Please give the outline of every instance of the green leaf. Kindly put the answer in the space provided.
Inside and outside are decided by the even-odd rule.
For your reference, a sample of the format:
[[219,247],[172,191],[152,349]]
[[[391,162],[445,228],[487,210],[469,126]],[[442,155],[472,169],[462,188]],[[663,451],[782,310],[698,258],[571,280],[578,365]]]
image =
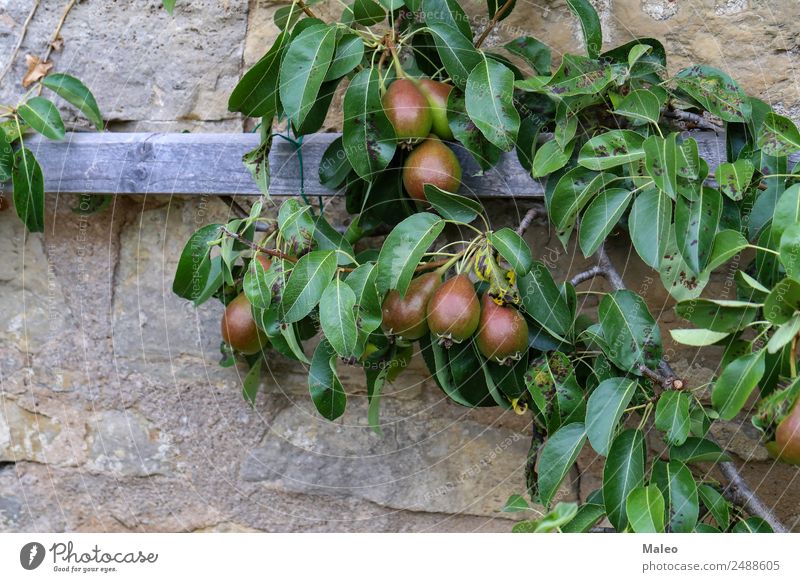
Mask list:
[[604,380],[597,386],[588,399],[586,418],[586,429],[588,438],[594,450],[601,455],[607,456],[619,422],[625,410],[628,406],[639,384],[633,379],[616,377]]
[[263,117],[271,122],[279,107],[279,74],[285,49],[291,39],[291,35],[287,30],[279,34],[271,47],[267,52],[242,78],[231,93],[228,103],[228,110],[240,112],[249,117]]
[[533,68],[535,72],[541,75],[549,75],[551,67],[551,51],[549,47],[535,38],[528,36],[521,36],[505,44],[504,48],[513,54],[522,58]]
[[279,210],[278,219],[279,230],[285,251],[294,256],[299,256],[311,249],[314,242],[315,223],[312,213],[311,207],[301,202],[296,198],[289,198],[284,201]]
[[778,328],[772,336],[767,344],[767,349],[770,354],[775,354],[794,339],[800,331],[800,315],[795,315],[794,317]]
[[658,486],[664,495],[669,511],[669,521],[670,531],[678,533],[688,533],[693,531],[699,516],[699,502],[697,485],[691,472],[684,464],[678,461],[670,461],[666,463],[658,460],[653,466],[652,473],[652,479]]
[[672,204],[668,196],[656,188],[651,188],[640,193],[634,201],[628,220],[629,231],[634,248],[645,263],[654,269],[658,269],[666,251],[669,240],[669,231],[672,220]]
[[701,347],[714,344],[729,336],[729,332],[717,332],[705,329],[671,329],[670,332],[674,341],[688,346]]
[[68,102],[79,109],[93,124],[98,130],[103,130],[103,120],[96,101],[90,90],[78,79],[66,74],[56,73],[45,76],[40,83],[50,89],[63,98]]
[[789,226],[784,231],[780,239],[780,259],[785,269],[787,276],[797,281],[800,281],[800,222]]
[[579,241],[582,252],[587,258],[593,255],[617,224],[629,205],[632,195],[630,191],[618,188],[611,188],[604,191],[592,201],[584,213],[580,224]]
[[386,17],[386,12],[382,6],[373,0],[355,0],[352,7],[353,15],[355,22],[364,26],[371,26],[382,22]]
[[530,509],[530,508],[526,500],[521,495],[515,494],[510,495],[503,508],[502,511],[514,513],[524,511]]
[[269,157],[273,138],[269,137],[253,150],[244,154],[242,158],[243,165],[247,168],[262,194],[269,197],[270,174]]
[[694,272],[685,261],[678,249],[674,226],[670,225],[667,242],[659,268],[660,277],[664,287],[675,300],[682,301],[698,298],[709,281],[709,271],[705,270],[699,274]]
[[343,108],[344,117],[343,126],[343,146],[352,167],[361,177],[368,181],[373,181],[378,173],[387,167],[394,155],[396,146],[394,129],[385,114],[380,100],[378,73],[377,69],[365,69],[357,74],[350,82],[344,97]]
[[164,8],[165,8],[169,15],[173,15],[174,8],[176,1],[177,0],[162,0],[162,4]]
[[730,523],[730,513],[729,504],[721,494],[711,486],[706,484],[699,484],[698,489],[699,497],[705,507],[708,509],[718,526],[723,530],[727,529]]
[[437,213],[447,220],[469,223],[476,219],[478,215],[483,213],[483,206],[479,200],[456,194],[445,191],[432,184],[424,184],[424,191],[427,201]]
[[335,251],[312,251],[299,259],[292,269],[284,290],[281,303],[282,311],[282,322],[291,323],[299,321],[309,314],[319,303],[335,272],[337,265]]
[[565,54],[562,58],[561,66],[549,80],[545,78],[543,83],[536,77],[523,81],[517,82],[516,87],[526,91],[544,92],[556,101],[569,97],[580,95],[586,95],[597,96],[613,81],[615,73],[619,72],[619,66],[576,55]]
[[561,527],[562,533],[585,533],[591,530],[605,515],[605,510],[604,506],[596,503],[586,503],[579,508],[574,518],[568,523]]
[[249,370],[243,381],[242,392],[243,397],[251,406],[255,405],[256,398],[261,382],[261,371],[263,358],[259,357]]
[[321,328],[327,340],[340,357],[345,357],[355,355],[358,334],[355,315],[356,297],[351,287],[335,276],[322,295],[319,312]]
[[551,220],[560,231],[564,231],[573,227],[576,221],[577,215],[595,194],[606,188],[607,184],[615,178],[611,173],[597,173],[582,167],[575,167],[564,174],[557,182],[548,205],[548,210]]
[[40,97],[32,97],[17,109],[19,116],[32,128],[39,133],[52,140],[58,141],[64,139],[66,131],[60,114],[55,105],[47,99]]
[[352,263],[355,252],[350,242],[346,240],[344,236],[330,225],[323,215],[314,219],[314,225],[313,236],[317,244],[319,250],[331,250],[336,251],[338,265],[347,265]]
[[336,353],[324,338],[318,345],[314,352],[308,374],[309,390],[316,408],[321,415],[327,419],[333,421],[344,413],[347,401],[347,396],[335,372]]
[[358,267],[348,275],[345,281],[351,288],[355,295],[358,311],[357,324],[360,330],[367,334],[373,332],[380,326],[382,318],[381,301],[376,285],[377,273],[376,263],[367,263]]
[[552,510],[539,519],[519,522],[512,527],[512,533],[548,533],[560,531],[560,528],[573,520],[576,516],[578,512],[578,504],[573,502],[559,502]]
[[520,235],[515,231],[506,227],[490,233],[488,237],[489,242],[509,264],[519,277],[526,274],[531,270],[533,264],[533,260],[530,247]]
[[[498,18],[498,22],[503,20],[510,15],[516,5],[516,0],[487,0],[488,15],[490,19],[493,19],[498,12],[502,10],[505,12]],[[510,8],[506,8],[506,4],[510,4]]]
[[638,121],[657,124],[660,118],[662,104],[658,97],[650,91],[643,89],[639,89],[631,92],[618,104],[614,110],[615,114],[620,115]]
[[644,479],[646,456],[643,432],[639,430],[628,429],[619,434],[614,440],[610,448],[603,470],[603,498],[609,520],[617,531],[623,531],[628,526],[627,507],[627,499],[632,490],[644,486]]
[[677,314],[697,326],[718,332],[730,333],[744,328],[753,321],[758,311],[759,305],[745,302],[728,300],[695,299],[678,303],[675,308]]
[[625,371],[640,375],[639,365],[644,365],[652,369],[656,368],[662,357],[662,348],[659,328],[649,312],[643,299],[630,290],[619,290],[604,296],[600,302],[598,311],[600,324],[605,338],[609,341],[609,348],[606,354],[613,363]]
[[487,170],[494,166],[500,158],[501,150],[488,141],[466,113],[465,98],[463,93],[456,90],[451,90],[448,100],[447,113],[448,124],[456,140],[467,150],[483,171]]
[[794,225],[800,222],[800,184],[794,184],[780,195],[774,209],[772,221],[772,229],[771,233],[774,240],[780,241],[785,230]]
[[664,498],[659,488],[654,485],[645,487],[638,487],[630,492],[626,501],[626,513],[632,530],[636,533],[664,533],[665,503]]
[[456,28],[460,34],[468,40],[472,40],[473,35],[470,25],[470,20],[457,0],[421,0],[422,5],[420,10],[411,6],[408,7],[414,12],[423,17],[427,26],[442,24]]
[[603,170],[616,167],[645,158],[645,152],[643,148],[644,138],[641,134],[628,130],[613,130],[601,134],[589,140],[581,149],[579,154],[578,163],[582,166],[592,170]]
[[764,154],[775,157],[786,157],[800,150],[800,132],[792,120],[773,112],[769,112],[760,128],[758,136],[757,144]]
[[538,481],[541,501],[545,506],[549,507],[562,482],[575,462],[586,440],[586,432],[583,423],[573,423],[562,427],[547,439],[542,449],[538,462],[539,470]]
[[749,246],[747,240],[739,231],[730,229],[718,231],[714,239],[711,255],[705,268],[705,271],[712,271],[725,263],[729,260],[739,255],[743,250]]
[[337,28],[326,24],[316,24],[302,31],[291,42],[280,66],[279,87],[280,100],[286,115],[296,127],[301,126],[316,100],[334,54]]
[[678,157],[677,134],[671,133],[665,138],[654,135],[647,138],[643,143],[643,147],[645,154],[645,167],[658,188],[674,200],[678,198],[678,186],[677,182],[678,168]]
[[657,429],[666,432],[666,439],[669,444],[679,446],[683,444],[689,436],[690,424],[690,415],[689,410],[691,399],[688,393],[674,390],[669,390],[662,393],[657,404],[655,414],[655,425]]
[[765,354],[763,350],[755,353],[739,357],[726,366],[715,383],[712,390],[712,403],[722,419],[731,420],[739,413],[763,376],[765,371]]
[[266,309],[270,307],[272,296],[272,287],[275,282],[278,275],[277,269],[270,268],[269,272],[265,270],[261,262],[255,259],[250,261],[243,282],[243,290],[250,304],[257,309]]
[[722,212],[722,197],[718,191],[710,188],[703,188],[696,200],[690,201],[679,195],[675,209],[675,224],[676,242],[683,258],[694,273],[702,272],[708,263],[710,257]]
[[690,95],[708,111],[725,121],[732,122],[748,121],[752,114],[752,108],[750,100],[746,94],[736,82],[723,72],[710,66],[693,66],[679,72],[675,78],[678,87]]
[[481,61],[472,69],[467,80],[465,94],[466,111],[471,119],[488,141],[503,151],[511,151],[514,147],[520,124],[520,118],[513,101],[514,75],[512,71],[502,64],[483,55]]
[[563,150],[560,145],[554,140],[550,140],[537,149],[533,160],[532,169],[532,176],[535,178],[542,178],[564,167],[569,161],[572,155],[575,141],[571,142]]
[[548,268],[542,263],[538,261],[534,261],[529,272],[519,279],[518,286],[521,294],[524,311],[549,332],[558,338],[563,338],[571,331],[573,319],[571,311],[554,280]]
[[377,286],[379,291],[382,295],[391,289],[397,289],[401,296],[404,296],[418,264],[427,250],[444,228],[444,221],[439,217],[430,213],[417,213],[407,218],[397,225],[386,238],[380,251],[377,269]]
[[190,300],[196,300],[204,290],[211,271],[211,262],[209,258],[210,250],[208,243],[220,237],[221,224],[210,224],[201,228],[192,235],[186,243],[179,259],[173,282],[173,292],[179,297]]
[[772,527],[763,519],[759,517],[750,517],[749,519],[738,521],[731,531],[734,533],[746,533],[750,534],[757,533],[774,533]]
[[10,142],[4,130],[0,126],[0,184],[11,179],[14,166],[14,152]]
[[718,444],[707,439],[696,437],[689,437],[681,446],[671,446],[669,450],[669,459],[680,461],[687,464],[704,462],[707,463],[731,462],[731,458],[722,450]]
[[340,187],[348,176],[352,169],[343,146],[343,141],[342,137],[338,137],[327,147],[321,159],[318,171],[320,183],[327,188],[334,189]]
[[354,70],[362,60],[364,53],[364,45],[362,40],[358,35],[352,34],[344,34],[337,42],[335,53],[328,70],[323,81],[331,81],[340,78]]
[[751,181],[755,171],[755,167],[751,161],[747,159],[740,159],[732,163],[722,163],[716,170],[716,179],[721,192],[730,198],[731,200],[738,201],[742,199]]
[[580,22],[584,40],[584,44],[589,57],[596,59],[600,54],[602,47],[602,33],[600,20],[594,8],[588,0],[566,0],[571,11],[578,17]]
[[12,172],[14,205],[18,216],[30,232],[44,232],[44,177],[40,166],[33,153],[25,147],[17,151],[15,155],[16,164]]
[[473,69],[479,64],[484,57],[475,49],[471,39],[466,37],[458,28],[439,22],[428,23],[428,27],[434,38],[436,49],[443,64],[454,85],[462,90],[466,87],[468,78]]

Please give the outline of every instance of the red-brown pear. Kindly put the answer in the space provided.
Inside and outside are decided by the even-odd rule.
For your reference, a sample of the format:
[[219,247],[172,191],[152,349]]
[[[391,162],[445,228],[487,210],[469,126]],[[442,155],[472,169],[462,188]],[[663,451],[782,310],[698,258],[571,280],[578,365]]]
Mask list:
[[404,166],[402,175],[404,187],[411,198],[421,201],[426,201],[424,190],[424,184],[432,184],[447,192],[456,192],[460,186],[462,171],[457,158],[453,151],[439,139],[435,136],[429,136],[426,140],[416,147],[407,158]]
[[421,338],[428,333],[427,314],[427,308],[429,300],[441,283],[441,277],[435,273],[427,273],[417,277],[411,281],[403,299],[397,290],[389,291],[382,305],[382,329],[389,334],[399,336],[408,341],[413,341]]
[[223,341],[236,351],[245,354],[253,354],[258,352],[267,345],[267,339],[265,335],[257,326],[252,316],[251,305],[243,292],[227,305],[221,321],[221,332]]
[[422,140],[430,133],[432,125],[432,118],[429,104],[427,99],[413,81],[408,79],[397,79],[389,87],[382,98],[382,105],[385,113],[394,128],[397,140]]
[[480,352],[487,358],[502,363],[518,360],[528,350],[528,326],[522,314],[512,307],[498,305],[487,293],[483,297],[481,318],[476,337],[475,342]]
[[787,463],[794,464],[800,464],[800,400],[797,401],[789,413],[781,422],[777,428],[775,438],[775,451],[779,459]]
[[457,275],[443,283],[435,292],[428,305],[428,325],[431,333],[445,345],[452,343],[460,343],[472,336],[478,326],[480,318],[480,302],[475,292],[473,284],[466,275]]

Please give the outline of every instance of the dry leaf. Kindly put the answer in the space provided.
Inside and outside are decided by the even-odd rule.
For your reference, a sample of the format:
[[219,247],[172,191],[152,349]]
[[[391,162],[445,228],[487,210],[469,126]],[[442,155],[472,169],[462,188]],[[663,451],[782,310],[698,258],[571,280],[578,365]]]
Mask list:
[[54,51],[58,52],[62,50],[64,46],[64,40],[62,36],[58,35],[56,39],[50,43],[51,46]]
[[23,87],[26,88],[43,78],[53,67],[53,63],[49,61],[42,61],[36,56],[28,54],[26,56],[26,62],[28,66],[28,70],[23,78],[22,83]]

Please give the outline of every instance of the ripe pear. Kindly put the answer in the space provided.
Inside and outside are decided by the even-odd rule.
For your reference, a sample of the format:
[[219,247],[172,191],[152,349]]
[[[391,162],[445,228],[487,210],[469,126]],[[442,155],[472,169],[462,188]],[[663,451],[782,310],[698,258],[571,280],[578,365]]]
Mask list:
[[450,128],[447,117],[448,99],[453,88],[451,85],[429,79],[420,79],[419,82],[420,89],[427,99],[430,106],[432,121],[432,132],[443,140],[453,140],[454,136]]
[[395,131],[398,140],[422,140],[430,133],[432,125],[432,117],[428,101],[414,82],[408,79],[397,79],[389,87],[382,98],[382,106]]
[[253,354],[259,352],[262,348],[267,346],[267,339],[265,335],[257,326],[252,315],[251,306],[244,293],[241,293],[227,305],[221,321],[221,332],[223,341],[236,351],[245,354]]
[[441,283],[441,277],[435,273],[426,273],[412,280],[403,299],[397,290],[389,291],[382,305],[382,328],[388,334],[399,336],[408,341],[413,341],[421,338],[428,333],[427,314],[427,305],[432,295]]
[[800,400],[793,407],[787,416],[781,422],[776,429],[775,440],[775,451],[778,458],[787,463],[796,465],[800,464]]
[[429,328],[432,334],[439,339],[442,344],[448,346],[454,343],[460,343],[472,336],[479,324],[480,318],[480,303],[474,289],[473,284],[466,275],[457,275],[443,283],[435,292],[428,305],[427,315]]
[[432,184],[448,192],[456,192],[460,186],[462,170],[455,153],[436,136],[430,135],[427,139],[417,146],[406,159],[402,174],[404,187],[411,198],[420,201],[426,201],[424,190],[424,184]]
[[487,358],[503,363],[519,359],[528,349],[528,325],[522,314],[512,307],[498,305],[486,292],[483,297],[481,316],[475,342],[480,352]]
[[272,262],[270,256],[260,252],[256,256],[256,258],[262,266],[265,272],[269,270]]

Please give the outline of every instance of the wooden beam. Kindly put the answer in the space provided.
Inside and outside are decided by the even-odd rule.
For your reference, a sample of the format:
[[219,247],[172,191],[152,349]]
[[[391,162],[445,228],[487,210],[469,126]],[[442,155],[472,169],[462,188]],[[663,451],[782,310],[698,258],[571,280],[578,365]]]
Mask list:
[[[128,194],[153,195],[237,195],[254,196],[260,194],[253,180],[241,161],[242,155],[259,145],[257,134],[155,133],[69,133],[63,142],[53,142],[40,137],[30,137],[24,142],[35,154],[44,170],[46,191],[56,193]],[[543,195],[543,187],[522,168],[514,152],[504,154],[496,166],[481,176],[477,165],[462,147],[453,145],[464,169],[461,192],[485,198],[537,198]],[[270,192],[274,195],[294,195],[299,193],[301,184],[299,161],[293,145],[281,139],[275,139],[270,157],[272,179]],[[302,146],[305,190],[307,194],[328,196],[338,194],[321,186],[318,180],[319,163],[325,150],[339,134],[327,133],[305,136]],[[708,161],[712,172],[725,157],[724,137],[708,132],[696,132],[691,134],[698,142],[701,155]]]

